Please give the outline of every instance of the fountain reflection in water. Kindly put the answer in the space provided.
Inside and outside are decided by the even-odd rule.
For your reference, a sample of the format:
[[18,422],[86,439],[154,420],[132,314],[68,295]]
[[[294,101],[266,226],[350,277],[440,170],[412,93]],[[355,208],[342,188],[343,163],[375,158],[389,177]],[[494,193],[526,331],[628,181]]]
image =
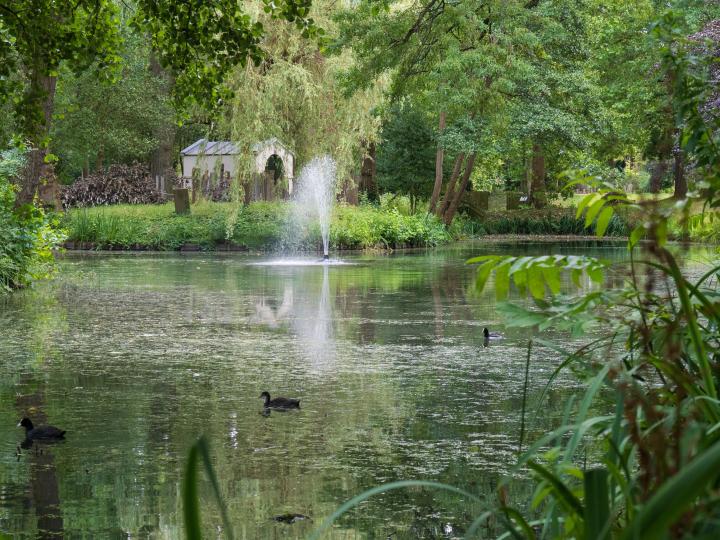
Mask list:
[[327,265],[323,269],[323,278],[320,293],[315,306],[312,300],[297,306],[296,315],[292,320],[292,327],[299,341],[302,350],[310,362],[315,371],[323,371],[334,366],[336,353],[334,336],[332,308],[330,298],[329,269]]
[[[274,329],[286,327],[296,336],[299,354],[309,360],[314,370],[321,371],[334,366],[336,353],[329,273],[329,264],[322,267],[322,280],[319,291],[312,284],[318,282],[306,273],[296,276],[285,281],[282,300],[275,310],[272,306],[277,298],[263,297],[255,305],[255,312],[249,319],[250,324],[258,324]],[[299,284],[300,294],[296,294],[296,288]],[[317,270],[311,270],[314,275]]]

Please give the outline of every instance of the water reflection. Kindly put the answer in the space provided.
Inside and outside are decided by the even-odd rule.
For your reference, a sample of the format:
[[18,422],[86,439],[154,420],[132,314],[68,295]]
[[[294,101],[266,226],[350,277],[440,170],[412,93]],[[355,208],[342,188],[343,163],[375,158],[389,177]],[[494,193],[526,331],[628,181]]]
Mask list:
[[[291,267],[254,265],[256,258],[232,256],[109,256],[66,259],[61,280],[0,300],[0,467],[0,530],[23,539],[48,534],[81,537],[182,538],[179,492],[187,448],[204,432],[211,442],[212,458],[239,538],[302,538],[352,495],[383,482],[417,477],[447,482],[493,498],[498,480],[516,459],[528,332],[502,328],[492,289],[480,295],[473,293],[473,270],[463,262],[478,249],[422,252],[401,256],[352,258],[353,265]],[[345,516],[328,537],[457,538],[480,509],[452,495],[420,489],[388,494],[367,501],[360,511]],[[526,420],[525,441],[554,426],[575,381],[562,377],[543,395],[543,388],[559,359],[553,351],[538,347],[531,362],[528,402],[544,414]],[[14,425],[31,407],[68,431],[67,442],[34,455],[35,447],[16,455],[23,434]],[[262,416],[262,391],[302,399],[301,411]],[[208,485],[201,484],[203,525],[212,538],[221,522]],[[485,246],[483,253],[545,254],[554,246]],[[582,246],[573,252],[623,258],[625,250]],[[482,328],[502,331],[506,338],[483,349]],[[273,518],[287,514],[311,517],[288,524]]]
[[[286,328],[296,339],[292,346],[309,361],[308,365],[314,370],[321,371],[332,368],[336,357],[330,285],[330,266],[324,265],[310,270],[303,269],[300,273],[282,276],[282,298],[277,308],[273,308],[275,298],[269,298],[264,294],[255,305],[255,311],[250,318],[250,324],[263,325],[271,329]],[[317,276],[321,276],[319,284]]]
[[[330,298],[329,266],[323,266],[322,271],[322,279],[319,294],[310,294],[304,297],[305,301],[297,304],[291,324],[292,330],[297,339],[296,345],[309,362],[315,371],[324,371],[334,368],[336,354],[334,336],[332,309]],[[313,306],[313,298],[317,304]]]
[[[25,458],[29,466],[29,481],[28,488],[31,504],[36,516],[37,539],[53,539],[64,538],[64,528],[60,502],[59,487],[55,456],[52,450],[52,443],[47,442],[35,441],[25,438],[20,446],[25,452],[18,452],[18,460]],[[25,417],[28,411],[33,411],[34,418],[39,425],[47,423],[47,418],[44,412],[44,394],[39,390],[31,394],[16,396],[16,409],[21,417]]]

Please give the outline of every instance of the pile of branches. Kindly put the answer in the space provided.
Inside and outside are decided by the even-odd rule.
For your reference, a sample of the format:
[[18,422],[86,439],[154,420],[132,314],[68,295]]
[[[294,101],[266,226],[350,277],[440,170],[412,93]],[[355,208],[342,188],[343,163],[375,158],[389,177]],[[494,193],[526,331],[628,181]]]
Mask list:
[[64,188],[62,192],[62,203],[64,208],[116,204],[146,204],[159,203],[165,201],[171,193],[177,180],[174,173],[170,171],[165,176],[165,194],[157,189],[155,179],[151,177],[148,166],[141,164],[135,163],[131,165],[112,165],[106,169],[99,171],[77,180],[71,185]]

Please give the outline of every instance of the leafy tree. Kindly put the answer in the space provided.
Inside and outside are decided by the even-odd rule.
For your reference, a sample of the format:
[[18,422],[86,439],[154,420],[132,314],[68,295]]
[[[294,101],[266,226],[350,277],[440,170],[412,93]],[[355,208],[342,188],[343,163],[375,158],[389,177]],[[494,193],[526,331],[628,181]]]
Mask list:
[[14,208],[16,192],[13,180],[22,171],[24,156],[19,150],[0,152],[0,295],[29,285],[33,280],[48,276],[54,268],[53,248],[61,238],[54,230],[51,219],[41,208],[27,207],[19,211]]
[[[58,73],[64,61],[70,69],[77,70],[96,62],[110,78],[117,75],[121,61],[119,54],[121,21],[117,4],[111,0],[79,0],[75,2],[60,2],[53,0],[10,0],[0,4],[0,96],[5,97],[22,92],[16,111],[20,121],[19,128],[32,147],[18,200],[21,204],[31,200],[45,171],[48,142]],[[200,0],[190,0],[185,2],[137,0],[131,14],[133,23],[140,32],[149,34],[160,63],[175,75],[174,95],[178,103],[198,103],[207,107],[215,107],[227,94],[221,87],[225,76],[235,65],[244,63],[249,56],[254,62],[260,59],[259,43],[264,31],[262,24],[252,21],[235,0],[217,0],[211,4]],[[295,22],[309,36],[319,32],[308,17],[310,0],[283,0],[280,4],[266,0],[265,7],[273,16]],[[8,75],[21,70],[26,80],[24,88],[10,86]]]
[[[598,93],[605,112],[603,129],[593,131],[595,154],[598,161],[617,159],[625,156],[646,158],[654,161],[651,171],[650,191],[658,191],[665,175],[673,168],[677,196],[685,194],[683,160],[678,138],[682,126],[677,124],[678,112],[674,105],[673,86],[674,74],[661,69],[663,49],[650,31],[653,25],[664,13],[666,5],[650,0],[627,1],[591,2],[589,20],[592,54],[589,58],[589,66],[602,82],[602,91]],[[678,9],[672,10],[674,32],[679,36],[687,36],[696,32],[709,20],[718,16],[718,4],[710,2],[691,1],[676,2]]]
[[[440,150],[436,155],[436,178],[429,208],[450,224],[476,164],[483,163],[483,171],[493,175],[490,166],[500,167],[497,157],[500,147],[520,149],[523,163],[529,148],[536,147],[536,171],[544,171],[545,152],[541,150],[544,144],[550,151],[567,144],[579,146],[584,144],[589,105],[585,96],[592,84],[582,67],[587,57],[583,4],[566,0],[543,2],[477,0],[452,4],[435,0],[409,3],[388,3],[380,8],[376,2],[362,2],[344,12],[341,18],[341,44],[354,50],[360,61],[348,70],[347,81],[351,89],[362,88],[381,77],[391,77],[390,94],[393,98],[409,97],[438,119]],[[456,155],[442,198],[444,152]],[[466,133],[465,137],[442,135],[450,126],[465,126],[455,134]],[[544,183],[545,173],[541,172],[535,176]],[[521,146],[514,143],[517,139],[525,141]]]
[[[338,75],[354,63],[354,56],[349,52],[332,56],[327,56],[316,40],[309,39],[295,25],[279,22],[271,26],[259,46],[263,58],[257,65],[238,66],[230,77],[229,85],[235,96],[218,120],[226,136],[230,136],[245,155],[238,161],[249,168],[241,172],[248,176],[252,171],[251,147],[258,141],[275,136],[294,151],[298,167],[319,154],[330,154],[337,162],[337,177],[344,181],[351,175],[357,173],[363,148],[375,140],[380,119],[371,112],[380,102],[379,90],[372,88],[356,93],[350,100],[344,95]],[[338,9],[336,2],[315,2],[312,13],[314,19],[331,37],[335,31],[333,22],[328,16]],[[260,21],[267,17],[260,12],[260,2],[248,3],[248,10],[255,6]]]
[[428,196],[432,189],[435,167],[436,142],[434,131],[423,114],[409,106],[393,106],[388,119],[382,124],[381,143],[378,148],[377,161],[378,185],[386,191],[410,195],[412,211],[414,211],[417,199]]
[[155,75],[149,68],[149,47],[145,40],[126,30],[124,38],[122,69],[117,81],[113,83],[104,79],[98,65],[94,64],[77,75],[63,65],[58,80],[55,108],[55,118],[51,132],[51,151],[60,157],[59,172],[68,180],[79,176],[81,172],[92,167],[101,168],[105,162],[116,163],[146,160],[159,145],[157,134],[164,127],[175,122],[175,112],[167,95],[167,81]]

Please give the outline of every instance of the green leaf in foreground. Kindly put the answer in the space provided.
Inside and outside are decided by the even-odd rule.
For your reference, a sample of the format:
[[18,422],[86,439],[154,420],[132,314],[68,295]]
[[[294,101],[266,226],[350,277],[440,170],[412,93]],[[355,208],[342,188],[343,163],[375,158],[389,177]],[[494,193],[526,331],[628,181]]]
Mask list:
[[315,540],[321,538],[322,534],[331,527],[334,522],[341,516],[364,501],[375,495],[393,490],[411,487],[428,487],[453,492],[479,503],[483,502],[480,498],[473,494],[459,488],[446,484],[428,481],[406,480],[381,485],[366,491],[349,500],[341,506],[329,517],[324,522],[313,534],[309,540]]
[[640,510],[636,518],[625,530],[620,539],[625,540],[637,538],[662,538],[671,525],[676,522],[694,501],[720,473],[720,442],[716,444],[691,462],[677,474],[659,488],[655,494]]
[[207,475],[211,483],[216,501],[220,509],[225,536],[228,540],[232,540],[234,536],[225,505],[221,495],[219,485],[210,458],[207,440],[204,436],[199,438],[197,442],[190,449],[186,466],[182,489],[183,505],[183,514],[187,540],[202,540],[200,509],[197,482],[197,474],[198,464],[201,459]]

